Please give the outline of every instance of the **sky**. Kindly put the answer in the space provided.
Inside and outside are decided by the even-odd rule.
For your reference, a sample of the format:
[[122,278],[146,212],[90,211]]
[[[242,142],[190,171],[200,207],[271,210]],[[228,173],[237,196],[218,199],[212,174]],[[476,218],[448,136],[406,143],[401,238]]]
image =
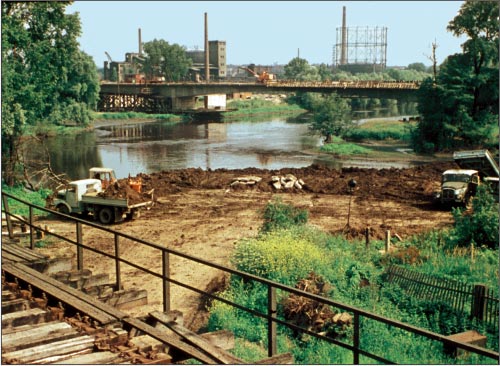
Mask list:
[[439,65],[449,55],[461,52],[461,45],[466,38],[458,38],[446,30],[447,25],[457,14],[464,1],[263,1],[87,1],[77,0],[66,8],[67,13],[79,13],[83,32],[79,40],[81,49],[92,57],[99,68],[107,58],[105,52],[109,53],[113,61],[124,61],[126,52],[138,52],[138,31],[140,27],[143,43],[161,38],[171,44],[178,44],[189,49],[204,49],[204,13],[208,18],[208,40],[226,41],[226,52],[227,64],[246,65],[253,63],[260,65],[286,64],[298,55],[312,64],[332,64],[333,48],[337,42],[336,29],[342,25],[342,7],[346,7],[347,27],[387,27],[387,66],[407,66],[415,61],[431,66],[432,43],[437,42],[436,57]]

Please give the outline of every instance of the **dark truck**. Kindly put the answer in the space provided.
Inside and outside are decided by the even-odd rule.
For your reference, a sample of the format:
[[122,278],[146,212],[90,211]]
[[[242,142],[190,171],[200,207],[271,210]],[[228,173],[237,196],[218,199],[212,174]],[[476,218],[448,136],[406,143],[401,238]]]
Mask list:
[[497,163],[491,153],[487,150],[475,150],[471,151],[457,151],[453,155],[454,160],[460,168],[445,171],[442,176],[442,180],[440,192],[435,197],[443,204],[460,204],[467,205],[475,194],[479,184],[489,184],[498,201],[499,187],[499,168]]

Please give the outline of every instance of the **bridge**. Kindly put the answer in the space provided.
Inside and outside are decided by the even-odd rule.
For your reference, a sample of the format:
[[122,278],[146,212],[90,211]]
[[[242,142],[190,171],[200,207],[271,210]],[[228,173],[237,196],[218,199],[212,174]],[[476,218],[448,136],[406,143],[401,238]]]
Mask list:
[[312,81],[279,80],[262,83],[256,82],[178,82],[156,83],[121,83],[106,81],[101,82],[100,99],[98,111],[135,111],[161,113],[178,112],[194,109],[197,97],[208,95],[230,95],[248,93],[273,94],[296,92],[306,92],[329,93],[335,92],[342,97],[351,98],[369,98],[394,99],[408,101],[416,101],[418,90],[420,86],[419,82],[381,81],[324,81],[320,82]]

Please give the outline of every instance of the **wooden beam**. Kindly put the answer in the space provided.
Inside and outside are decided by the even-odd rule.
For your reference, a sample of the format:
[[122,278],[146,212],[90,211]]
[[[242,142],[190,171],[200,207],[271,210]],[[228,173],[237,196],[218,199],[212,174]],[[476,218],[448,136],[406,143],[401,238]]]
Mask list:
[[160,312],[151,312],[150,315],[151,316],[159,321],[188,342],[215,358],[219,363],[226,364],[244,364],[245,362],[219,347],[215,346],[208,341],[197,334],[185,328],[174,322],[164,322],[165,318],[164,314]]
[[149,335],[156,339],[157,339],[171,347],[183,352],[205,364],[219,364],[219,362],[213,357],[209,355],[205,354],[196,348],[186,343],[181,341],[180,338],[176,338],[166,335],[161,331],[137,319],[131,318],[127,318],[122,320],[122,322],[143,332],[144,333]]

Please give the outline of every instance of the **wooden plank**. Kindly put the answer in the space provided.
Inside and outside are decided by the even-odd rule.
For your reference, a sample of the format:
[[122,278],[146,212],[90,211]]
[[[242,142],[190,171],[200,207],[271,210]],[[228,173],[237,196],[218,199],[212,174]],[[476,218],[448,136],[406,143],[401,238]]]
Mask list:
[[255,362],[255,364],[271,364],[275,365],[288,364],[294,364],[295,362],[292,354],[290,353],[283,353],[285,354],[280,354],[267,358]]
[[3,353],[2,358],[3,363],[32,363],[37,360],[44,359],[55,356],[65,355],[93,348],[95,337],[91,336],[82,336],[77,338],[50,343],[49,345],[41,345],[11,352]]
[[53,363],[56,364],[69,364],[86,365],[97,364],[95,365],[104,364],[116,364],[121,363],[119,354],[116,354],[109,351],[102,352],[96,352],[73,357],[60,361]]
[[165,335],[162,331],[151,326],[137,319],[131,318],[126,318],[121,321],[153,337],[174,348],[187,354],[191,357],[196,359],[201,362],[205,364],[218,364],[217,360],[209,355],[205,354],[196,348],[185,343],[180,340],[180,339]]
[[215,346],[219,347],[225,350],[229,350],[234,349],[235,344],[235,340],[234,333],[230,331],[226,330],[221,330],[217,331],[199,334],[200,336],[208,341]]
[[48,312],[38,308],[34,308],[23,311],[13,313],[3,314],[2,317],[2,332],[5,328],[9,328],[27,324],[36,324],[45,322],[50,317]]
[[2,352],[11,352],[40,345],[72,338],[78,337],[79,335],[78,331],[65,322],[59,322],[54,324],[52,323],[44,326],[17,332],[6,335],[2,335]]
[[20,311],[27,310],[30,306],[30,302],[26,299],[22,298],[18,298],[13,300],[3,301],[1,306],[2,314],[10,313]]
[[48,294],[60,299],[64,303],[66,303],[83,313],[88,315],[102,324],[109,324],[129,316],[129,315],[120,311],[89,296],[78,290],[72,288],[60,282],[55,280],[50,277],[21,264],[2,266],[5,271],[23,280],[40,289]]
[[43,327],[47,325],[60,323],[60,321],[56,320],[52,321],[50,321],[42,323],[36,324],[27,324],[9,328],[2,328],[2,337],[8,334],[19,332],[20,332],[31,329],[35,330],[39,327]]
[[184,339],[189,343],[197,347],[203,351],[209,354],[214,358],[220,363],[225,364],[242,364],[246,362],[238,358],[219,347],[213,345],[205,339],[201,337],[195,333],[181,326],[174,322],[164,322],[165,318],[163,313],[159,312],[151,312],[150,315],[162,323]]

